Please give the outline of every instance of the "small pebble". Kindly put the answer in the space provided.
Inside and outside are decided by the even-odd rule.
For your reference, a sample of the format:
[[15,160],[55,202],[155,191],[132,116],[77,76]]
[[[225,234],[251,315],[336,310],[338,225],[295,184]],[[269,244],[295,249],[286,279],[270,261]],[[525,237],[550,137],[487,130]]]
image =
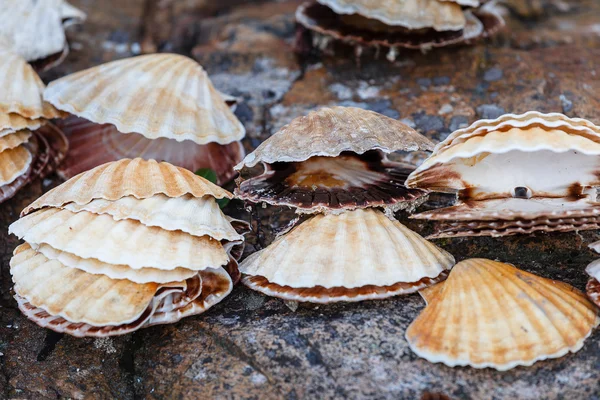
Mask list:
[[443,115],[451,113],[454,109],[452,105],[447,103],[442,106],[438,112],[438,114]]
[[572,111],[573,109],[573,102],[566,97],[566,96],[561,94],[559,98],[561,103],[563,113],[568,113]]
[[488,82],[498,81],[498,80],[502,79],[503,75],[503,71],[500,68],[495,67],[488,69],[484,74],[483,79]]
[[494,119],[506,113],[504,109],[494,104],[485,104],[477,107],[476,111],[479,116],[484,119]]

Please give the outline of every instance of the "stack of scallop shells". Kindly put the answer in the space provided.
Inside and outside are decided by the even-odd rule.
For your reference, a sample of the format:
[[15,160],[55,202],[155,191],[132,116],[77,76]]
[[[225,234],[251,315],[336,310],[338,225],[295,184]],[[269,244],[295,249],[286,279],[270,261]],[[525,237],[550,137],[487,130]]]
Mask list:
[[600,186],[600,128],[587,120],[567,117],[561,114],[544,114],[537,112],[529,112],[521,115],[508,114],[493,120],[481,120],[464,129],[457,130],[436,146],[431,156],[407,178],[407,187],[457,194],[458,199],[452,207],[441,208],[415,215],[415,218],[444,221],[432,237],[483,236],[501,236],[542,232],[600,229],[600,211],[596,187]]
[[78,336],[108,336],[128,333],[144,327],[174,322],[184,317],[201,313],[220,301],[229,294],[238,275],[236,261],[243,245],[243,237],[219,208],[216,199],[233,197],[231,193],[188,171],[163,162],[126,159],[103,165],[79,175],[43,195],[22,212],[22,217],[10,226],[9,231],[26,242],[15,249],[10,265],[16,299],[22,312],[41,326]]
[[271,245],[247,257],[240,265],[243,283],[257,291],[287,300],[320,303],[377,299],[413,292],[444,279],[454,263],[454,258],[386,214],[401,210],[412,210],[426,199],[427,192],[417,189],[407,189],[403,183],[414,166],[389,160],[388,155],[396,151],[428,151],[434,145],[426,138],[400,122],[371,111],[348,107],[332,107],[318,110],[296,119],[276,133],[245,158],[235,169],[242,170],[235,196],[249,202],[291,207],[310,218],[277,237]]
[[359,56],[363,48],[370,47],[387,50],[387,59],[394,61],[401,48],[428,50],[432,48],[462,43],[467,43],[493,34],[503,26],[504,22],[495,9],[492,3],[486,4],[479,0],[318,0],[301,4],[296,13],[296,18],[299,24],[310,31],[312,36],[312,45],[322,49],[326,48],[332,40],[338,40],[353,46]]
[[0,85],[2,89],[0,93],[0,203],[12,197],[18,190],[37,177],[43,177],[52,171],[64,157],[68,147],[65,136],[52,125],[48,124],[47,120],[61,116],[61,113],[52,106],[42,100],[42,93],[45,86],[33,69],[21,56],[10,51],[0,50]]
[[3,0],[0,9],[0,20],[4,22],[0,26],[0,48],[7,48],[17,53],[30,62],[39,70],[45,70],[60,64],[68,54],[69,48],[64,29],[70,25],[83,23],[87,15],[64,0]]
[[61,176],[67,179],[79,173],[102,164],[124,158],[134,158],[138,157],[163,161],[194,171],[203,168],[213,169],[217,174],[219,185],[234,178],[233,166],[240,162],[245,153],[240,141],[245,136],[245,128],[235,116],[221,93],[214,88],[207,74],[197,62],[184,56],[173,54],[153,54],[114,61],[69,75],[50,83],[44,94],[44,99],[71,116],[59,125],[69,139],[71,147],[68,158],[58,171]]

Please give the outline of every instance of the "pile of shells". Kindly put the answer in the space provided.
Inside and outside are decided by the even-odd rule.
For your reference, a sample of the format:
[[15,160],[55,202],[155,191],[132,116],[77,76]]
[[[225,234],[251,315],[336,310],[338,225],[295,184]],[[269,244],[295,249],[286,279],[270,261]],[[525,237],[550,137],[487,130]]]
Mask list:
[[405,188],[404,180],[414,166],[390,161],[386,155],[396,151],[427,151],[434,147],[429,140],[400,122],[377,113],[349,107],[321,108],[294,120],[263,143],[235,168],[241,171],[236,197],[250,202],[292,207],[302,214],[308,214],[312,217],[279,236],[271,245],[251,255],[240,264],[243,283],[260,292],[287,300],[323,303],[383,298],[413,292],[444,279],[454,263],[453,257],[376,208],[384,208],[390,214],[399,209],[412,210],[426,199],[426,191]]
[[14,51],[33,64],[37,70],[46,70],[60,64],[68,54],[69,48],[65,33],[65,28],[75,24],[81,24],[86,18],[86,14],[74,7],[64,0],[3,0],[0,9],[0,47]]
[[529,366],[539,360],[561,357],[569,352],[575,352],[582,348],[584,341],[599,324],[598,310],[581,292],[567,284],[533,275],[508,264],[484,259],[469,259],[456,264],[445,281],[420,292],[427,303],[426,307],[407,329],[406,337],[410,347],[415,353],[431,362],[441,362],[449,366],[471,366],[477,368],[491,367],[500,370],[506,370],[520,365]]
[[245,129],[233,113],[222,95],[215,89],[203,68],[192,59],[177,54],[153,54],[115,61],[75,73],[52,82],[44,92],[44,99],[72,116],[59,125],[69,139],[71,146],[69,157],[57,172],[65,179],[102,164],[124,158],[139,158],[161,160],[194,171],[203,168],[213,169],[217,174],[219,185],[232,179],[234,175],[233,166],[240,162],[245,153],[240,141],[245,135]]
[[16,299],[22,312],[29,318],[41,326],[76,336],[109,336],[127,333],[148,326],[175,322],[184,317],[201,313],[217,303],[230,293],[235,280],[239,278],[236,261],[242,252],[244,224],[228,219],[219,208],[216,199],[233,197],[231,193],[184,169],[152,160],[126,159],[103,165],[75,177],[45,194],[25,209],[21,218],[10,226],[9,231],[26,242],[15,249],[10,265]]
[[600,185],[600,128],[587,120],[567,117],[561,114],[544,114],[537,112],[530,112],[520,115],[507,114],[494,120],[481,120],[466,128],[455,131],[436,147],[431,156],[407,178],[407,187],[457,194],[458,200],[454,206],[426,212],[413,216],[417,218],[446,221],[432,237],[481,236],[501,236],[537,232],[584,230],[600,228],[600,208],[597,199],[596,187]]
[[43,177],[52,172],[64,157],[68,147],[66,139],[62,133],[46,120],[61,116],[61,113],[52,106],[42,100],[42,93],[45,86],[31,66],[19,55],[9,51],[0,50],[0,85],[2,89],[0,93],[0,203],[12,197],[21,188],[38,177]]
[[[479,38],[490,36],[504,26],[504,22],[491,3],[483,5],[484,1],[476,0],[385,0],[378,1],[367,0],[318,0],[301,4],[296,13],[296,20],[304,28],[310,31],[312,46],[325,50],[332,40],[340,41],[355,47],[356,54],[360,55],[364,47],[387,51],[387,58],[394,62],[401,48],[427,50],[432,48],[471,42]],[[307,39],[299,35],[299,40]]]

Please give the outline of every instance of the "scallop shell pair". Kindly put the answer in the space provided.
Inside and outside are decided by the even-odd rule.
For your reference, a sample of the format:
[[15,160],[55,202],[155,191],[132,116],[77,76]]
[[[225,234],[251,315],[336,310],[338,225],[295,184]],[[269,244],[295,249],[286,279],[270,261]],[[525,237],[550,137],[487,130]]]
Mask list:
[[431,156],[408,177],[407,182],[408,187],[458,194],[459,201],[453,207],[434,210],[413,216],[416,218],[445,221],[433,237],[474,236],[501,236],[522,233],[596,229],[600,227],[598,204],[596,200],[596,188],[600,183],[600,128],[586,120],[569,118],[561,114],[544,114],[537,112],[530,112],[520,115],[507,114],[495,120],[479,120],[469,127],[455,132],[437,146]]
[[299,24],[311,31],[313,45],[325,49],[332,38],[356,47],[359,55],[364,46],[387,49],[389,61],[395,60],[399,49],[403,48],[424,50],[432,48],[468,42],[495,34],[505,23],[491,3],[482,6],[478,0],[380,0],[360,0],[356,1],[342,0],[318,0],[301,4],[296,13],[296,18]]
[[44,98],[59,109],[73,115],[59,126],[65,131],[71,143],[70,155],[59,171],[64,178],[69,178],[81,172],[105,163],[125,158],[157,159],[194,171],[204,167],[216,170],[219,183],[224,183],[232,179],[234,174],[232,168],[244,157],[244,151],[239,140],[245,136],[245,129],[232,112],[223,97],[213,86],[206,73],[198,63],[184,56],[172,54],[153,54],[115,61],[75,73],[50,83],[44,94]]
[[85,14],[64,0],[3,0],[0,12],[0,18],[3,22],[0,28],[0,48],[7,48],[17,53],[30,62],[39,70],[45,70],[60,64],[68,53],[69,48],[65,34],[65,28],[70,25],[82,23],[86,18]]
[[27,242],[16,249],[10,263],[16,297],[20,308],[27,317],[44,327],[78,336],[106,336],[122,334],[153,325],[175,322],[184,317],[201,313],[220,301],[231,292],[234,281],[239,278],[236,259],[243,245],[243,237],[219,208],[216,199],[233,197],[230,193],[184,169],[152,160],[127,159],[100,166],[77,176],[45,194],[24,210],[21,218],[10,226],[9,231]]
[[427,303],[426,307],[407,329],[406,338],[411,349],[419,356],[431,362],[440,362],[450,366],[471,366],[477,368],[491,367],[502,371],[518,366],[529,366],[540,360],[556,358],[581,349],[585,340],[600,321],[597,308],[578,290],[564,283],[543,278],[518,269],[511,265],[484,259],[469,259],[456,264],[444,282],[426,289],[421,292]]
[[[405,189],[404,180],[412,166],[388,161],[387,154],[399,150],[408,151],[427,150],[433,147],[430,141],[402,123],[379,114],[355,108],[336,107],[321,109],[294,120],[263,143],[236,168],[242,171],[236,192],[237,197],[250,202],[293,207],[300,213],[318,214],[277,238],[270,246],[250,256],[241,263],[242,281],[248,286],[265,294],[290,300],[322,303],[376,299],[413,292],[443,279],[454,263],[453,257],[373,207],[384,207],[390,211],[414,208],[426,198],[426,192]],[[257,164],[262,164],[263,171],[257,171]]]
[[49,104],[43,101],[42,94],[45,86],[33,69],[22,57],[10,51],[0,50],[0,85],[2,89],[0,93],[0,203],[10,198],[22,187],[32,180],[40,176],[44,176],[51,172],[64,157],[68,147],[65,136],[52,125],[46,123],[47,119],[59,117],[60,113]]

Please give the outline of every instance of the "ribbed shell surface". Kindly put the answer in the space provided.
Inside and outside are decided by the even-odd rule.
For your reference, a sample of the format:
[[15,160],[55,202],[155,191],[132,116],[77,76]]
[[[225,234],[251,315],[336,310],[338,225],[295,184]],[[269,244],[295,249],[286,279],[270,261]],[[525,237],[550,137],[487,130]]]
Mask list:
[[198,63],[184,56],[164,53],[140,56],[111,62],[66,76],[51,83],[44,93],[44,98],[59,109],[99,124],[112,124],[122,133],[139,133],[150,139],[161,138],[170,138],[178,141],[191,140],[199,144],[214,142],[225,144],[240,140],[245,134],[245,129],[213,86],[206,73]]
[[240,265],[239,269],[244,274],[264,277],[270,282],[295,288],[310,288],[315,286],[355,288],[368,285],[387,286],[402,282],[417,282],[426,277],[433,278],[454,265],[454,258],[448,253],[434,245],[396,221],[391,220],[378,210],[369,209],[349,211],[338,215],[318,215],[299,225],[266,248],[249,256]]
[[163,194],[169,197],[179,197],[189,193],[195,197],[211,196],[217,198],[233,198],[232,194],[187,170],[177,167],[165,162],[159,163],[154,160],[143,160],[138,158],[134,160],[126,159],[102,165],[78,175],[43,195],[23,211],[22,215],[43,207],[58,207],[71,202],[78,204],[86,204],[95,199],[116,200],[126,196],[133,196],[141,199],[151,197],[157,194]]
[[459,4],[434,0],[316,0],[320,3],[329,7],[338,14],[357,14],[368,18],[375,19],[389,25],[396,26],[402,26],[411,29],[433,28],[438,31],[459,30],[465,26],[465,18]]
[[98,215],[83,211],[77,213],[53,208],[46,208],[21,218],[12,224],[8,231],[29,242],[34,248],[36,244],[47,244],[58,250],[67,252],[82,258],[94,258],[106,263],[129,266],[136,269],[149,267],[168,270],[181,267],[194,270],[219,267],[226,264],[229,258],[221,243],[207,236],[198,237],[179,231],[167,231],[157,227],[148,227],[136,221],[130,220],[115,221],[109,214]]
[[539,360],[559,357],[578,350],[583,346],[584,340],[598,324],[597,309],[582,293],[567,284],[542,278],[520,270],[511,265],[484,259],[471,259],[460,262],[455,266],[437,294],[430,298],[427,307],[408,328],[406,335],[409,345],[416,354],[432,362],[441,362],[449,366],[470,366],[478,368],[490,367],[500,370],[506,370],[519,365],[530,365]]
[[34,120],[23,117],[18,114],[12,113],[0,113],[0,138],[5,136],[16,132],[22,130],[29,130],[31,131],[36,130],[42,126],[46,121],[42,119],[34,119]]
[[332,108],[323,108],[293,120],[265,141],[253,152],[247,155],[243,161],[235,167],[236,170],[254,166],[261,162],[269,164],[276,162],[300,162],[315,156],[324,156],[335,157],[346,151],[362,154],[370,150],[380,150],[386,153],[402,151],[432,150],[434,146],[431,141],[406,125],[396,120],[374,112],[357,108],[336,106]]
[[14,148],[8,149],[0,152],[0,186],[9,184],[27,171],[32,161],[32,155],[28,149],[25,146],[21,145]]
[[0,155],[4,151],[8,149],[12,149],[28,141],[32,135],[30,131],[23,130],[0,137]]

